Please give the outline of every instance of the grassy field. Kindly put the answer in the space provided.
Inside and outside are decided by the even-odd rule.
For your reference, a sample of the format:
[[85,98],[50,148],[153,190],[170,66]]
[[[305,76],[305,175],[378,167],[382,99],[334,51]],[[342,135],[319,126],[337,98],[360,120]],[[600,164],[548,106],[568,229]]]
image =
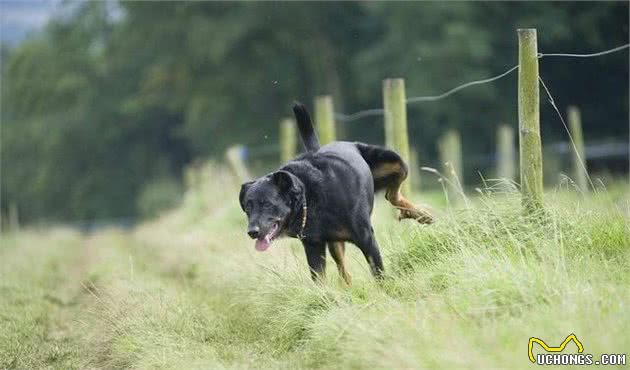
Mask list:
[[[626,186],[613,187],[585,197],[569,189],[547,192],[547,212],[541,219],[522,216],[517,194],[484,194],[473,197],[468,208],[445,208],[440,194],[426,196],[439,220],[429,227],[395,220],[389,207],[379,197],[374,221],[388,276],[380,285],[373,280],[359,250],[350,246],[348,254],[353,287],[342,286],[330,257],[326,285],[311,283],[300,243],[289,240],[277,241],[267,253],[257,253],[245,233],[245,219],[237,204],[237,187],[227,174],[214,174],[211,180],[203,181],[188,192],[181,207],[131,231],[103,230],[86,236],[64,228],[37,229],[2,235],[0,251],[0,369],[147,368],[261,369],[332,368],[496,369],[533,368],[527,357],[527,340],[534,335],[556,346],[569,334],[574,332],[584,345],[584,353],[627,353],[630,348],[630,197]],[[566,350],[574,354],[575,348],[571,343]]]

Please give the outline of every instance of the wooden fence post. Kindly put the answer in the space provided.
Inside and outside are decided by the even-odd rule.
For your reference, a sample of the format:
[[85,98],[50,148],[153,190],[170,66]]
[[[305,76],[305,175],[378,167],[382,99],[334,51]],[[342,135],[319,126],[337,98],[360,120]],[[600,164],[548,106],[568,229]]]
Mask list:
[[448,180],[447,189],[451,189],[449,199],[456,204],[464,200],[463,183],[463,168],[462,161],[461,138],[458,130],[450,129],[439,139],[438,147],[442,169]]
[[500,179],[505,179],[509,181],[513,181],[516,171],[516,156],[514,144],[514,131],[512,127],[502,123],[498,128],[497,133],[497,149],[496,153],[497,161],[496,177]]
[[[407,164],[409,164],[409,145],[407,129],[407,122],[406,99],[404,79],[399,78],[394,79],[385,79],[383,82],[383,89],[385,128],[385,139],[387,147],[396,151]],[[402,184],[402,193],[408,195],[410,191],[410,181],[408,180]]]
[[321,146],[327,144],[336,140],[334,113],[332,97],[329,95],[315,97],[315,122]]
[[283,164],[295,157],[297,144],[296,124],[293,118],[288,117],[283,119],[280,123],[280,148],[281,150],[280,163]]
[[568,115],[569,127],[572,139],[575,146],[572,151],[573,165],[573,175],[579,189],[583,192],[588,192],[588,174],[586,161],[580,111],[576,106],[570,106],[568,109]]
[[519,139],[522,202],[527,212],[533,212],[543,209],[543,177],[542,148],[540,132],[539,93],[539,79],[537,41],[536,29],[518,29],[519,55],[518,92]]
[[228,163],[240,182],[248,181],[251,177],[244,162],[243,155],[245,151],[245,147],[241,145],[235,145],[228,148],[226,154],[226,158]]

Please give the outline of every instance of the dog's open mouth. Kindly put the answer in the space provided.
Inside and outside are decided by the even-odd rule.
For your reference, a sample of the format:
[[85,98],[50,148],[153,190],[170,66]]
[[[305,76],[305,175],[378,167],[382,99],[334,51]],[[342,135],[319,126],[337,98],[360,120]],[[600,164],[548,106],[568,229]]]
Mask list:
[[269,232],[265,235],[259,238],[255,241],[255,249],[258,251],[262,252],[268,249],[277,233],[279,228],[279,224],[277,222],[273,224],[273,225]]

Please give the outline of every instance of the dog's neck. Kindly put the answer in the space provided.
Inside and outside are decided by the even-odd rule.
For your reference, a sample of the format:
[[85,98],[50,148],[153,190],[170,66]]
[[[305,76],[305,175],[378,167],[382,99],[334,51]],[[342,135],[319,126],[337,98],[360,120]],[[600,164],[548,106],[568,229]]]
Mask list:
[[303,239],[305,237],[304,232],[306,227],[308,216],[308,210],[306,198],[305,193],[302,197],[301,202],[297,204],[294,210],[294,214],[290,221],[287,234],[292,237],[295,237],[299,239]]
[[298,234],[297,235],[298,239],[303,239],[304,235],[304,230],[306,226],[307,218],[307,207],[306,198],[304,195],[303,199],[302,210],[302,218],[300,230]]

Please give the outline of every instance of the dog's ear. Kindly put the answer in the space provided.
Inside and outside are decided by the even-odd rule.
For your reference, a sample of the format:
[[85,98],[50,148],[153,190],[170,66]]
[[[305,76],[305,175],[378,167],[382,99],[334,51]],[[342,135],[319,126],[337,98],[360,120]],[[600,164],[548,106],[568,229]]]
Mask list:
[[304,187],[302,182],[294,175],[286,171],[281,170],[273,173],[271,179],[274,184],[279,188],[281,193],[289,196],[291,200],[295,200],[302,195]]
[[252,186],[255,181],[250,181],[242,184],[241,187],[239,195],[239,202],[242,209],[245,210],[245,206],[243,203],[245,196],[250,187]]

